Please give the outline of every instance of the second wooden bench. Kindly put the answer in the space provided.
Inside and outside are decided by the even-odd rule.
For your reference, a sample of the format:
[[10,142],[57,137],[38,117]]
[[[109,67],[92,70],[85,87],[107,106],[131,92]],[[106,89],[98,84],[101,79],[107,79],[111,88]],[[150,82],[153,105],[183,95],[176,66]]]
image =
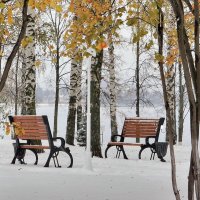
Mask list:
[[[155,154],[157,153],[156,150],[156,143],[158,143],[159,133],[160,135],[160,129],[164,122],[165,118],[155,119],[134,118],[126,118],[122,129],[121,135],[114,135],[111,137],[111,141],[107,144],[107,147],[105,151],[105,156],[107,159],[107,154],[108,150],[112,147],[116,147],[117,150],[116,157],[119,158],[121,152],[122,152],[125,159],[128,159],[124,149],[124,146],[137,146],[141,147],[140,151],[139,152],[139,159],[141,159],[141,155],[143,150],[149,147],[151,151],[151,155],[150,159],[154,158]],[[125,142],[126,137],[127,138],[144,138],[145,142],[141,144],[142,143],[129,142]],[[163,155],[162,157],[160,154],[156,154],[159,155],[160,160],[164,162]],[[117,139],[118,138],[121,140],[117,141]]]

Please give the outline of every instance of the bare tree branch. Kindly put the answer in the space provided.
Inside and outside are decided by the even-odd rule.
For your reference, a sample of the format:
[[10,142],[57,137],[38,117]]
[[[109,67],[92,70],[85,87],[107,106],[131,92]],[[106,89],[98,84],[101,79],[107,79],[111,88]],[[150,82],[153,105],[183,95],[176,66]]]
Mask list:
[[27,24],[27,20],[28,16],[27,17],[28,4],[29,0],[24,0],[24,2],[22,14],[23,21],[22,23],[21,30],[16,43],[13,48],[8,58],[4,69],[3,74],[0,81],[0,92],[2,91],[5,85],[6,79],[7,81],[8,74],[10,70],[12,63],[15,57],[17,52],[19,49],[21,42],[25,35],[26,31]]

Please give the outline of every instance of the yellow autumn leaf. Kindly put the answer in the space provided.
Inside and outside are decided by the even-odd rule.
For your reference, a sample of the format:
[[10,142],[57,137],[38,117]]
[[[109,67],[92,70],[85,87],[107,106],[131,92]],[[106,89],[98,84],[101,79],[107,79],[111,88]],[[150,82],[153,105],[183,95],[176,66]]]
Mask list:
[[5,131],[6,135],[9,135],[11,130],[10,128],[10,124],[7,122],[5,122]]
[[35,63],[35,67],[37,67],[37,68],[43,63],[39,60],[36,60]]
[[54,57],[52,60],[52,63],[56,63],[57,61],[56,57],[55,59]]
[[35,0],[29,0],[29,6],[33,9],[35,9]]
[[16,135],[23,135],[24,134],[24,130],[21,126],[20,123],[13,123],[13,125],[14,131]]
[[4,16],[1,12],[0,14],[0,23],[3,23],[4,21]]
[[105,42],[99,42],[97,46],[95,47],[99,50],[103,50],[101,49],[107,48],[107,43]]
[[0,50],[0,57],[4,56],[3,55],[3,50]]
[[62,10],[63,10],[61,5],[56,5],[55,10],[58,12],[62,12]]
[[1,2],[0,3],[0,9],[6,8],[5,7],[5,3]]
[[23,39],[21,43],[22,47],[25,48],[28,44],[33,42],[33,37],[29,36],[31,37],[27,37],[23,38]]
[[51,0],[49,3],[49,4],[51,8],[55,8],[56,7],[56,3],[55,0]]
[[10,6],[8,6],[8,13],[7,11],[8,19],[8,24],[11,24],[9,25],[13,24],[13,18],[12,7]]
[[160,53],[155,53],[154,57],[155,55],[155,60],[159,62],[163,62],[164,58],[164,56],[159,54]]

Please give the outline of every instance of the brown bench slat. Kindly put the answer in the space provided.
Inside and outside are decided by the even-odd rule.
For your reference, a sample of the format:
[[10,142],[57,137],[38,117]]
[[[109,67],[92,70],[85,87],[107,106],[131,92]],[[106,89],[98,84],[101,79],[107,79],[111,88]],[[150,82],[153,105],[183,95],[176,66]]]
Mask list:
[[158,126],[155,124],[142,124],[138,123],[136,124],[125,124],[124,127],[149,127],[150,128]]
[[39,123],[43,124],[43,123],[42,119],[21,119],[17,120],[19,119],[14,119],[14,122],[21,123],[32,123],[35,124],[33,123],[41,124]]
[[43,120],[42,116],[30,115],[23,115],[19,116],[13,116],[14,121],[15,119],[18,120],[22,120],[29,119],[33,120],[34,119]]
[[23,136],[30,137],[34,136],[39,137],[47,137],[47,134],[42,133],[38,134],[37,135],[37,131],[36,133],[28,133],[24,134],[24,133],[18,136],[18,137]]
[[47,136],[43,137],[37,136],[18,136],[19,139],[34,140],[48,140],[48,137]]
[[109,142],[108,145],[121,145],[134,146],[140,146],[143,145],[139,143],[133,144],[135,143],[131,143],[119,142]]
[[29,149],[27,148],[32,149],[50,149],[49,146],[33,145],[21,145],[20,148],[25,149]]
[[140,132],[142,134],[144,132],[151,132],[149,133],[153,132],[152,133],[154,132],[155,134],[156,130],[157,129],[141,129],[137,128],[139,129],[125,129],[124,128],[123,133],[130,132]]
[[37,129],[34,130],[30,129],[23,129],[25,135],[26,134],[30,134],[28,133],[32,134],[31,133],[43,134],[47,134],[47,131],[42,129],[43,130]]
[[147,121],[137,120],[139,121],[126,120],[125,124],[126,123],[131,124],[140,124],[138,123],[143,124],[156,124],[159,122],[157,121]]
[[121,136],[132,138],[130,137],[135,138],[145,138],[149,136],[156,136],[154,135],[147,134],[145,135],[139,135],[133,134],[135,135],[131,134],[133,135],[130,134],[128,135],[123,135]]

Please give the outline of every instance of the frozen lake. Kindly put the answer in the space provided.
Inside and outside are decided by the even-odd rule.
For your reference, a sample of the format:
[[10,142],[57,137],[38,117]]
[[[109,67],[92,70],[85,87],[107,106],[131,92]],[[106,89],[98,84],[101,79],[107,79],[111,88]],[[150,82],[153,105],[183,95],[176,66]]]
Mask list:
[[[101,136],[102,144],[106,145],[109,140],[110,142],[110,137],[111,133],[110,126],[109,107],[102,107],[101,110]],[[66,131],[67,117],[68,109],[67,105],[63,104],[59,105],[58,127],[58,136],[64,137],[65,139]],[[119,134],[120,134],[125,117],[135,117],[135,110],[134,108],[126,107],[118,107],[117,110],[117,114],[118,130]],[[165,117],[165,112],[164,108],[158,108],[148,107],[142,108],[141,106],[140,114],[141,112],[141,117],[152,118],[156,118]],[[47,115],[48,117],[51,128],[52,131],[53,129],[54,105],[50,104],[49,104],[39,104],[41,105],[37,105],[37,115]],[[184,126],[183,145],[190,145],[190,133],[189,118],[189,114],[188,114],[185,120]],[[160,141],[164,141],[166,136],[165,123],[161,131],[159,139]],[[6,136],[7,140],[11,136]],[[0,135],[4,135],[1,131]]]
[[[101,110],[101,137],[103,142],[101,143],[106,144],[109,140],[110,142],[110,137],[111,133],[110,126],[109,107],[102,107]],[[66,133],[67,115],[68,112],[67,105],[61,105],[63,104],[59,105],[58,130],[58,136],[66,137],[65,136]],[[117,113],[118,129],[120,135],[125,116],[126,117],[135,117],[135,112],[134,108],[126,107],[118,107],[117,109]],[[156,118],[165,117],[165,112],[164,108],[163,108],[144,107],[146,108],[141,108],[141,117],[151,118]],[[42,104],[44,105],[38,105],[37,108],[37,114],[40,115],[46,115],[48,116],[52,131],[53,129],[53,120],[54,106],[52,105],[46,105]],[[185,121],[184,127],[183,144],[186,145],[190,145],[190,133],[189,118],[189,114],[188,114]],[[161,131],[159,140],[164,142],[166,134],[165,125],[164,123],[164,126]]]

